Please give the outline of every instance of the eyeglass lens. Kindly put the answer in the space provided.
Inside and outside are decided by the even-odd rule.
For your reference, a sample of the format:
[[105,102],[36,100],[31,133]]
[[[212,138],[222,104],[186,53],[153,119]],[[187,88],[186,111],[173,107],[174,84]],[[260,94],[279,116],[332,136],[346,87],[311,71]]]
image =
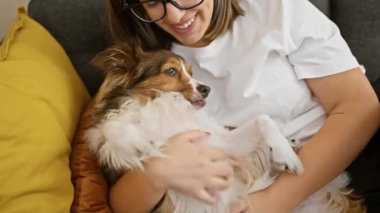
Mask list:
[[136,16],[143,21],[150,22],[158,21],[159,20],[163,18],[166,14],[166,9],[165,7],[166,3],[170,3],[179,9],[184,10],[191,9],[199,5],[204,1],[202,0],[166,0],[168,1],[160,0],[140,0],[140,2],[139,3],[135,3],[128,6],[132,13]]

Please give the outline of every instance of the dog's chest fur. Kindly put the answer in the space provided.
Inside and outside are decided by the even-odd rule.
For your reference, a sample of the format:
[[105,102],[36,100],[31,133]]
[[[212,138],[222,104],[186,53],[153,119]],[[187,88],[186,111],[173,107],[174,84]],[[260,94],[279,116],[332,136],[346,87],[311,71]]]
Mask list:
[[133,100],[126,101],[119,110],[114,110],[107,114],[108,120],[117,120],[121,123],[135,126],[138,129],[144,129],[145,133],[149,133],[151,138],[155,138],[157,142],[165,141],[174,135],[181,132],[196,129],[201,129],[206,131],[211,129],[213,132],[218,131],[228,131],[220,125],[205,112],[204,108],[197,110],[181,95],[175,92],[168,92],[160,94],[160,96],[145,104],[141,104]]
[[[212,136],[206,141],[202,142],[206,145],[218,147],[234,155],[246,152],[247,147],[241,146],[238,147],[225,142],[223,135],[230,131],[220,125],[202,108],[197,110],[181,95],[175,92],[162,93],[162,94],[148,103],[142,104],[133,99],[126,101],[119,109],[109,111],[99,125],[87,131],[88,140],[91,141],[90,145],[93,150],[97,150],[98,158],[101,165],[111,170],[123,172],[129,169],[143,169],[142,161],[155,156],[164,157],[160,150],[164,147],[169,138],[178,133],[190,130],[200,129],[211,132]],[[218,206],[213,207],[203,203],[188,195],[171,190],[168,191],[168,195],[175,204],[177,212],[197,212],[202,209],[206,212],[214,212],[217,208],[220,213],[221,209],[226,210],[229,205],[248,193],[247,188],[239,179],[234,179],[233,183],[229,189],[220,194],[221,201]]]
[[[226,132],[227,130],[210,117],[203,109],[196,110],[183,96],[176,92],[165,92],[158,97],[146,103],[141,103],[135,99],[127,99],[119,108],[108,111],[96,126],[87,130],[85,136],[89,142],[90,148],[98,154],[99,161],[103,166],[112,168],[122,172],[128,169],[135,168],[143,169],[141,162],[146,159],[154,156],[163,157],[159,149],[165,144],[168,139],[174,135],[185,131],[199,129],[211,132],[216,134]],[[127,151],[126,153],[121,153],[120,150]]]

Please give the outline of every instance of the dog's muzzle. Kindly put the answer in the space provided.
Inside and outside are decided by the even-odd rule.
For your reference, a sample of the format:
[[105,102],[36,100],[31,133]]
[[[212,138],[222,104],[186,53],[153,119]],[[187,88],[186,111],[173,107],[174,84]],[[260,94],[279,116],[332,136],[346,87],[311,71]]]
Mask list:
[[211,88],[205,85],[200,85],[196,87],[197,91],[201,94],[202,98],[207,98],[211,89],[209,89]]

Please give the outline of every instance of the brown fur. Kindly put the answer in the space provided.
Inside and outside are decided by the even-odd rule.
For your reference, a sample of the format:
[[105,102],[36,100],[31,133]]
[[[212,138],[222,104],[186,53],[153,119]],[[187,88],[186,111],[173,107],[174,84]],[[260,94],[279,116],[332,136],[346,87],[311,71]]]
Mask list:
[[[92,64],[105,73],[105,79],[94,99],[94,106],[92,110],[89,114],[93,118],[91,126],[96,125],[110,110],[119,109],[122,103],[124,103],[129,99],[136,99],[143,103],[153,99],[162,91],[176,91],[182,93],[183,96],[190,101],[194,92],[192,87],[189,83],[189,75],[191,75],[191,66],[188,64],[184,64],[188,74],[184,74],[183,66],[184,60],[179,56],[170,51],[164,50],[149,52],[143,52],[139,47],[131,51],[127,46],[121,45],[114,45],[94,57]],[[112,184],[124,171],[115,171],[108,168],[102,168],[108,179]],[[171,69],[176,69],[176,74],[172,76],[166,72]]]
[[364,199],[360,196],[354,193],[352,189],[351,189],[348,188],[341,192],[341,193],[345,195],[347,204],[346,207],[343,212],[346,213],[366,213],[367,211],[367,210],[364,204]]
[[[159,91],[177,91],[182,93],[186,99],[190,100],[193,93],[193,88],[188,83],[189,77],[185,75],[182,69],[181,61],[185,61],[181,57],[169,51],[165,50],[150,52],[144,52],[138,48],[132,51],[128,50],[125,46],[120,45],[113,46],[100,53],[93,59],[92,63],[99,69],[103,71],[105,75],[105,79],[98,92],[95,98],[95,109],[94,113],[95,117],[101,118],[109,110],[119,108],[121,103],[125,102],[126,98],[137,98],[143,103],[156,97]],[[166,71],[173,68],[179,72],[174,76],[169,76]],[[191,68],[189,64],[185,64],[186,68],[191,74]]]

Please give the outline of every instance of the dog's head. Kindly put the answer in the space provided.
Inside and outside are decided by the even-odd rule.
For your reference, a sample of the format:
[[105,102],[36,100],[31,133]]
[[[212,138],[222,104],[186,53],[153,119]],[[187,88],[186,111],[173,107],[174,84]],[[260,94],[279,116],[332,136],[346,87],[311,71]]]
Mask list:
[[145,52],[140,49],[135,49],[133,52],[127,51],[121,46],[113,46],[98,54],[93,60],[94,65],[105,72],[105,79],[98,93],[98,98],[112,98],[130,96],[145,101],[153,99],[161,92],[179,92],[190,102],[197,108],[203,107],[206,99],[210,91],[209,87],[192,78],[192,73],[191,66],[185,62],[183,58],[172,52],[165,50],[161,50],[149,52]]

